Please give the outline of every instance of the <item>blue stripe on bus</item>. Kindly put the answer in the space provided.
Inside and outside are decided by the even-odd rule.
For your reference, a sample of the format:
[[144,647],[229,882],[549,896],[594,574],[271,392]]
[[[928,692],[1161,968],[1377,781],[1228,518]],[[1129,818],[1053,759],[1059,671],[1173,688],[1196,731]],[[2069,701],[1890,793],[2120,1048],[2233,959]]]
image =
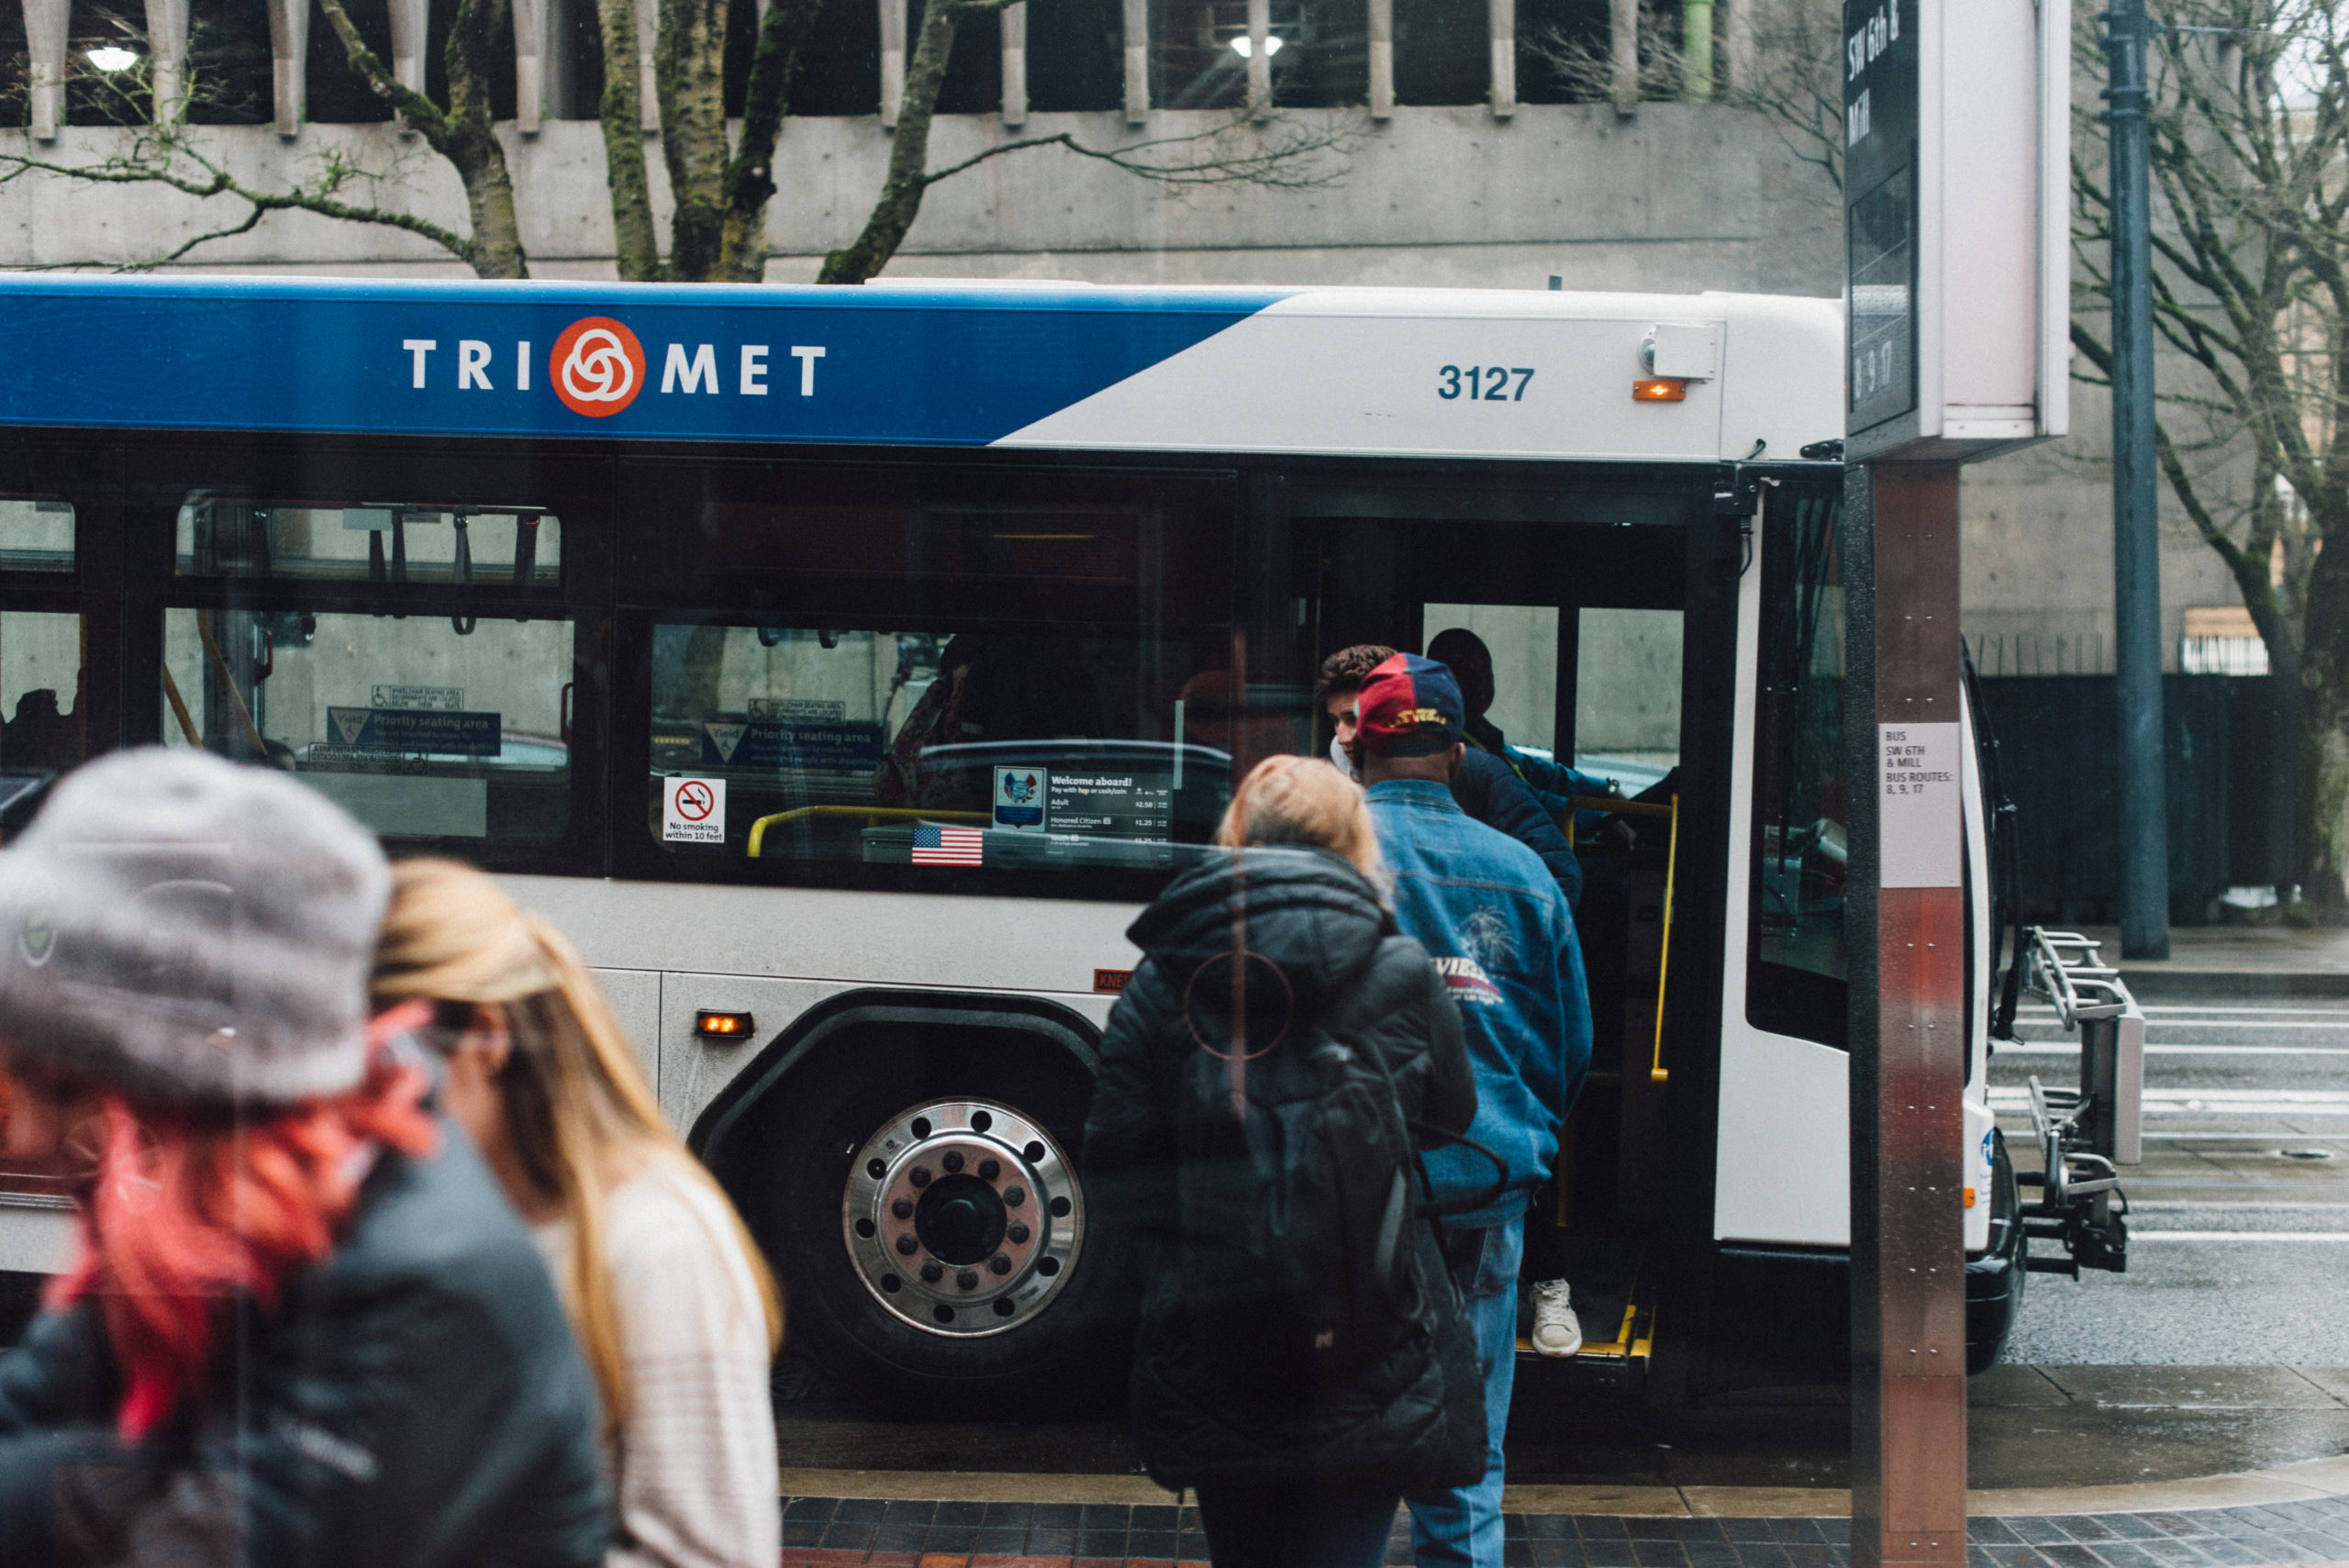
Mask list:
[[[109,280],[13,277],[0,284],[0,425],[439,435],[986,445],[1186,350],[1286,296],[1289,290],[930,289],[452,283],[355,284],[284,280]],[[590,395],[642,377],[607,417],[585,417],[556,393],[549,355],[567,329],[592,317],[618,322],[640,346],[641,372],[615,338],[585,338],[571,384]]]

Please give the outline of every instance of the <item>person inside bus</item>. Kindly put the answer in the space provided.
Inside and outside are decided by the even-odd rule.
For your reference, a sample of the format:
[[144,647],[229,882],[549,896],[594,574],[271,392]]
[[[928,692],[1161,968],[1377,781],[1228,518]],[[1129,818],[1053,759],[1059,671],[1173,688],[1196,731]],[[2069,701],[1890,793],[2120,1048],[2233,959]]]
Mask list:
[[952,748],[1000,741],[1097,738],[1105,734],[1099,688],[1075,640],[1062,636],[967,632],[955,633],[941,653],[940,673],[910,712],[875,770],[875,804],[984,812],[993,800],[987,761],[960,761]]
[[[1350,751],[1364,784],[1398,924],[1433,956],[1459,1008],[1476,1080],[1478,1109],[1468,1138],[1503,1158],[1508,1178],[1498,1199],[1444,1222],[1444,1247],[1454,1281],[1465,1299],[1484,1373],[1489,1459],[1484,1478],[1467,1486],[1408,1491],[1418,1564],[1502,1568],[1503,1439],[1513,1383],[1520,1273],[1528,1202],[1556,1163],[1563,1124],[1577,1097],[1591,1057],[1592,1028],[1572,915],[1548,870],[1526,846],[1464,816],[1449,788],[1466,759],[1460,691],[1446,667],[1417,655],[1397,654],[1373,669],[1360,691]],[[1445,1148],[1426,1156],[1437,1202],[1486,1190],[1486,1169],[1461,1148]],[[1535,1315],[1568,1330],[1578,1347],[1560,1281],[1555,1302],[1536,1292]]]
[[[1090,1202],[1120,1229],[1155,1241],[1144,1286],[1129,1410],[1134,1439],[1151,1474],[1167,1488],[1194,1487],[1216,1568],[1371,1568],[1382,1561],[1403,1490],[1431,1477],[1471,1480],[1484,1473],[1486,1429],[1475,1345],[1452,1292],[1434,1287],[1446,1265],[1430,1226],[1412,1225],[1406,1308],[1390,1318],[1362,1311],[1392,1337],[1344,1351],[1342,1366],[1318,1365],[1311,1326],[1298,1327],[1294,1302],[1266,1284],[1263,1259],[1229,1238],[1261,1234],[1246,1214],[1196,1207],[1213,1198],[1241,1205],[1263,1189],[1215,1158],[1232,1113],[1225,1097],[1235,1011],[1228,970],[1236,921],[1244,921],[1251,969],[1265,975],[1239,1010],[1252,1041],[1335,1042],[1370,1055],[1404,1122],[1430,1143],[1455,1138],[1476,1119],[1475,1088],[1455,1008],[1424,948],[1398,931],[1381,897],[1378,849],[1361,790],[1324,761],[1285,755],[1264,760],[1239,784],[1215,838],[1238,852],[1209,858],[1175,880],[1127,933],[1144,954],[1108,1021],[1084,1139]],[[1290,1125],[1260,1101],[1249,1103],[1246,1138]],[[1262,1081],[1285,1063],[1246,1054]],[[1318,1208],[1310,1223],[1325,1232],[1333,1218]]]
[[[1503,732],[1487,716],[1497,694],[1494,662],[1488,646],[1473,630],[1454,627],[1439,633],[1428,645],[1428,657],[1450,667],[1460,685],[1464,707],[1464,740],[1472,748],[1501,759],[1529,788],[1552,817],[1563,825],[1573,797],[1620,796],[1621,791],[1616,781],[1583,772],[1565,763],[1535,756],[1508,744]],[[1577,840],[1586,840],[1609,819],[1602,810],[1587,809],[1576,814]]]
[[373,836],[323,797],[281,774],[186,750],[116,754],[69,775],[0,865],[0,1063],[11,1080],[9,1151],[61,1173],[76,1196],[76,1252],[19,1346],[0,1358],[0,1562],[173,1562],[437,1568],[494,1563],[590,1568],[603,1561],[612,1525],[595,1451],[596,1391],[538,1253],[465,1136],[432,1110],[430,1068],[407,1039],[431,1010],[418,1004],[368,1019],[366,978],[391,879]]
[[[1556,821],[1550,817],[1532,793],[1499,758],[1472,750],[1451,779],[1450,787],[1456,802],[1469,817],[1520,841],[1540,857],[1572,909],[1579,905],[1583,883],[1583,868]],[[1395,655],[1395,649],[1367,643],[1345,648],[1327,656],[1319,668],[1316,700],[1331,720],[1334,733],[1330,751],[1330,760],[1352,776],[1356,696],[1369,673]]]
[[781,1549],[769,1369],[782,1325],[777,1288],[727,1196],[668,1128],[621,1028],[573,947],[544,919],[522,911],[488,875],[450,861],[417,860],[396,865],[371,988],[379,1009],[425,1000],[434,1022],[419,1035],[444,1061],[446,1108],[472,1137],[513,1207],[532,1228],[602,1396],[602,1454],[617,1507],[618,1541],[607,1562],[617,1568],[773,1568]]

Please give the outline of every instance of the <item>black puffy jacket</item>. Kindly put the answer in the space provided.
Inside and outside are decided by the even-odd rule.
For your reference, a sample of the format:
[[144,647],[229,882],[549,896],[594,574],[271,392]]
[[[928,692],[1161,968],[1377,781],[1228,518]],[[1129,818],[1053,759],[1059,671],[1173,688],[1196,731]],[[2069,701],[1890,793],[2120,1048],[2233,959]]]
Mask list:
[[17,1568],[124,1562],[270,1568],[601,1568],[612,1521],[596,1460],[597,1396],[538,1251],[463,1133],[442,1120],[443,1151],[429,1160],[385,1157],[367,1177],[352,1228],[327,1261],[291,1278],[274,1312],[239,1307],[215,1395],[133,1446],[112,1435],[121,1385],[94,1303],[41,1315],[18,1348],[0,1357],[0,1563]]
[[[1151,1474],[1169,1488],[1215,1481],[1308,1480],[1392,1486],[1464,1484],[1483,1473],[1486,1434],[1481,1383],[1471,1339],[1430,1225],[1417,1227],[1421,1278],[1431,1284],[1425,1329],[1341,1382],[1300,1399],[1292,1386],[1270,1396],[1191,1337],[1172,1246],[1153,1246],[1143,1296],[1130,1408],[1135,1437]],[[1371,883],[1341,857],[1316,850],[1244,851],[1246,946],[1278,965],[1292,989],[1296,1012],[1349,1048],[1375,1053],[1394,1080],[1404,1115],[1442,1138],[1465,1133],[1475,1113],[1475,1089],[1454,1006],[1423,948],[1399,932]],[[1177,1071],[1198,1046],[1183,1014],[1185,984],[1202,964],[1230,950],[1237,857],[1223,853],[1183,875],[1133,925],[1127,935],[1146,954],[1121,995],[1107,1031],[1084,1143],[1088,1191],[1100,1220],[1159,1242],[1174,1234],[1177,1134],[1171,1113]]]

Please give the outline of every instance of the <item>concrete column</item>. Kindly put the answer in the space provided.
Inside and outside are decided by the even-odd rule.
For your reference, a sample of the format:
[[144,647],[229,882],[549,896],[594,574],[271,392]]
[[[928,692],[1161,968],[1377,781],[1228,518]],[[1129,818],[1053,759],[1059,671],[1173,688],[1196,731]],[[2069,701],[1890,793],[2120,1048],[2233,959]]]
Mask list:
[[[429,46],[429,0],[388,0],[393,40],[393,72],[396,81],[415,93],[423,94],[426,86],[426,52]],[[412,135],[402,117],[399,121],[404,135]]]
[[1146,122],[1150,108],[1148,60],[1149,45],[1148,0],[1123,0],[1123,35],[1125,74],[1124,101],[1127,123],[1137,125]]
[[273,90],[275,128],[281,139],[296,138],[306,117],[306,68],[311,0],[267,0],[273,59]]
[[645,134],[657,135],[661,128],[654,52],[658,33],[658,0],[636,0],[640,99],[640,126]]
[[1488,20],[1490,41],[1490,110],[1496,118],[1509,118],[1517,106],[1516,55],[1516,17],[1515,0],[1488,0]]
[[63,75],[70,21],[70,0],[22,0],[31,76],[30,112],[31,133],[38,140],[54,140],[64,112]]
[[1247,14],[1248,32],[1251,47],[1247,61],[1247,100],[1250,113],[1260,121],[1270,115],[1272,105],[1270,32],[1269,15],[1270,0],[1248,0]]
[[573,83],[576,66],[575,31],[572,24],[577,14],[572,7],[577,0],[546,0],[548,13],[546,40],[542,70],[542,113],[546,118],[561,120],[580,117]]
[[1754,87],[1756,66],[1751,0],[1723,0],[1726,9],[1721,23],[1726,53],[1725,69],[1726,85],[1732,98],[1739,99]]
[[510,0],[516,48],[517,128],[521,135],[535,135],[540,131],[545,106],[546,63],[549,15],[549,0]]
[[896,128],[905,83],[907,47],[907,0],[879,0],[881,82],[880,120],[885,130]]
[[1019,127],[1027,118],[1028,101],[1026,73],[1027,53],[1027,4],[1021,0],[1000,12],[1001,41],[1001,118],[1006,127]]
[[184,117],[186,86],[185,64],[189,26],[188,0],[145,0],[150,65],[151,115],[155,124],[168,124]]
[[1636,114],[1640,96],[1639,34],[1638,0],[1611,0],[1610,64],[1613,106],[1620,117],[1629,117]]
[[1368,70],[1368,107],[1374,119],[1390,118],[1394,104],[1393,81],[1393,0],[1367,0]]

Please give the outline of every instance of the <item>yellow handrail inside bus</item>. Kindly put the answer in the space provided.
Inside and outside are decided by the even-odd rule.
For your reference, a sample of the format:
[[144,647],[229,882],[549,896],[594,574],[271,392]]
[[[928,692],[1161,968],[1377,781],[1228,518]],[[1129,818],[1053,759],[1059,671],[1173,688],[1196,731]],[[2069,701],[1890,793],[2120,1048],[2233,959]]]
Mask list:
[[1564,826],[1569,847],[1575,847],[1576,816],[1582,810],[1596,810],[1610,815],[1667,817],[1676,814],[1676,795],[1673,806],[1656,802],[1635,801],[1615,796],[1578,796],[1570,797]]
[[796,808],[762,817],[751,823],[746,852],[750,858],[761,858],[764,835],[769,827],[799,819],[853,817],[863,817],[868,827],[887,821],[935,820],[984,823],[991,820],[990,813],[906,807],[889,807],[844,805],[820,805]]
[[1661,1062],[1665,1017],[1664,1008],[1676,867],[1678,796],[1675,794],[1668,808],[1671,821],[1667,857],[1667,876],[1664,897],[1662,943],[1660,954],[1653,1051],[1651,1072],[1651,1083],[1663,1083],[1668,1081],[1668,1071]]

